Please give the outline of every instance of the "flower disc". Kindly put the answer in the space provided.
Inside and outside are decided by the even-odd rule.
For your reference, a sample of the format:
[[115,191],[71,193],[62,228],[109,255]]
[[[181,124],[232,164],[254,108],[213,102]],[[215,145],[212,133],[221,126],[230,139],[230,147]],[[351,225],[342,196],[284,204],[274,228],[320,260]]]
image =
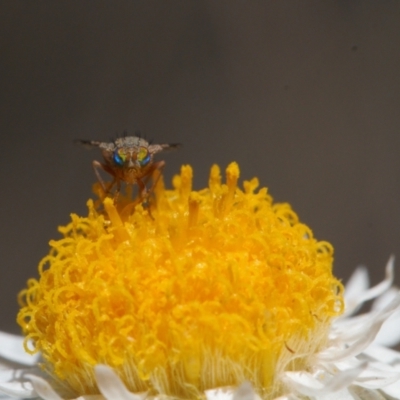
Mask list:
[[106,364],[114,368],[131,392],[149,391],[153,394],[164,394],[185,398],[197,398],[205,389],[238,384],[248,379],[264,399],[276,396],[281,391],[276,378],[282,371],[304,368],[310,358],[325,342],[331,319],[342,311],[342,286],[332,275],[333,248],[329,243],[316,240],[307,226],[299,222],[297,216],[288,204],[275,204],[265,188],[257,191],[258,179],[244,182],[244,191],[236,187],[240,168],[233,162],[226,170],[226,184],[222,184],[218,166],[212,166],[208,188],[198,191],[191,191],[192,171],[189,166],[182,167],[181,175],[174,177],[174,190],[165,190],[161,181],[157,186],[148,209],[124,197],[116,206],[111,199],[104,200],[104,212],[97,211],[92,201],[88,202],[89,213],[87,217],[72,216],[72,222],[60,229],[64,238],[50,242],[51,251],[39,264],[39,280],[31,279],[20,295],[21,307],[18,320],[26,335],[26,346],[30,352],[41,351],[45,361],[44,367],[80,394],[98,393],[93,370],[95,364]]

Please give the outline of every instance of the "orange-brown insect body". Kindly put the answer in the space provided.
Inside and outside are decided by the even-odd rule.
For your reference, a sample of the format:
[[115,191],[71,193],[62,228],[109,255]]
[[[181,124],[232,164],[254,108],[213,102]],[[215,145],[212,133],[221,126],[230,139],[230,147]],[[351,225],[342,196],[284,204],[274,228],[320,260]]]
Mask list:
[[[119,138],[112,142],[104,142],[80,140],[79,142],[82,144],[100,148],[104,158],[104,162],[93,161],[93,166],[96,175],[105,193],[108,194],[114,185],[118,186],[114,195],[114,200],[116,200],[120,192],[121,182],[128,184],[138,184],[139,198],[143,201],[152,191],[156,183],[160,176],[165,165],[164,161],[153,162],[154,155],[164,150],[179,147],[179,144],[151,144],[144,139],[136,136],[127,136]],[[100,170],[107,172],[113,177],[113,181],[107,186],[106,186],[100,174]],[[146,184],[155,171],[159,171],[158,177],[154,178],[151,188],[147,191]]]

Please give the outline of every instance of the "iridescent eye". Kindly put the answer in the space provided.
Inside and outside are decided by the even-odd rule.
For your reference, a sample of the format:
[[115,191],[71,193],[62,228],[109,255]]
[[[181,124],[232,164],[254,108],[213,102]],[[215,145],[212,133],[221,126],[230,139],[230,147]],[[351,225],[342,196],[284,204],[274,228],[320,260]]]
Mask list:
[[115,164],[119,166],[123,166],[124,164],[124,160],[125,158],[122,154],[121,156],[117,150],[116,150],[113,155],[113,160]]
[[150,154],[146,154],[148,155],[140,162],[141,166],[146,166],[150,161]]
[[151,157],[147,149],[143,148],[139,150],[137,157],[137,159],[142,167],[146,166],[150,161],[151,159]]

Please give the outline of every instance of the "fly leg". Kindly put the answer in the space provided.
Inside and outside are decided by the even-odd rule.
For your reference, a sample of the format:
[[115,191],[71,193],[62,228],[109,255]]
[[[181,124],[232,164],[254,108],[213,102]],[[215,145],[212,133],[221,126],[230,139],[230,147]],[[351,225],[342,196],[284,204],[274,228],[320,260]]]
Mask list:
[[[95,160],[92,163],[93,168],[96,176],[103,190],[103,194],[104,196],[102,200],[110,193],[110,191],[115,184],[116,183],[118,184],[117,191],[117,197],[118,197],[120,190],[120,184],[119,179],[117,183],[117,180],[113,172],[103,164]],[[113,176],[113,180],[110,184],[106,185],[100,174],[100,170],[102,170],[108,173]]]
[[[142,177],[136,179],[136,183],[138,187],[138,195],[134,202],[129,204],[123,209],[122,214],[127,215],[139,204],[146,206],[150,217],[154,219],[152,215],[150,205],[148,202],[149,197],[153,193],[154,189],[162,174],[162,171],[165,165],[165,161],[160,161],[155,163],[150,166]],[[148,190],[146,185],[151,177],[153,177],[153,181],[151,186]],[[118,180],[116,184],[119,184]],[[154,173],[157,172],[157,175]]]
[[147,199],[148,195],[148,191],[146,187],[145,182],[140,179],[137,179],[138,191],[138,203],[143,202]]
[[113,197],[114,205],[116,205],[117,204],[118,198],[120,194],[121,187],[121,183],[119,179],[114,178],[114,181],[110,183],[109,189],[109,191],[115,182],[117,183],[117,188],[114,194],[114,199]]
[[[157,161],[159,162],[155,162],[147,172],[144,181],[145,185],[151,177],[153,177],[153,181],[151,186],[147,191],[147,197],[151,195],[153,192],[158,182],[162,175],[163,170],[165,166],[165,162],[163,161]],[[157,174],[154,173],[156,172]]]
[[[148,190],[143,180],[138,179],[137,183],[139,188],[139,195],[136,204],[141,203],[145,206],[151,219],[155,220],[152,214],[150,204],[148,200],[150,195],[151,195],[151,190],[152,189]],[[146,176],[145,181],[149,180]]]
[[[165,161],[160,161],[155,163],[147,170],[143,180],[139,180],[137,181],[139,188],[139,198],[141,202],[147,202],[149,214],[152,219],[154,219],[151,213],[150,203],[148,200],[151,195],[152,195],[157,184],[162,175],[162,172],[165,165]],[[147,189],[146,185],[151,177],[152,179],[152,183],[151,188]]]
[[[136,179],[136,183],[138,186],[138,193],[137,198],[136,198],[131,202],[130,202],[122,209],[120,213],[122,220],[126,220],[134,211],[137,205],[141,204],[144,206],[148,196],[148,192],[145,183],[140,179]],[[147,207],[148,212],[151,218],[154,219],[151,213],[151,209]]]
[[[165,161],[160,161],[151,165],[143,177],[143,179],[137,179],[137,182],[139,190],[138,196],[140,201],[143,202],[152,194],[156,185],[162,174],[162,171],[165,165]],[[151,186],[148,190],[146,185],[151,177],[154,179]],[[157,175],[154,174],[155,171],[158,171]]]

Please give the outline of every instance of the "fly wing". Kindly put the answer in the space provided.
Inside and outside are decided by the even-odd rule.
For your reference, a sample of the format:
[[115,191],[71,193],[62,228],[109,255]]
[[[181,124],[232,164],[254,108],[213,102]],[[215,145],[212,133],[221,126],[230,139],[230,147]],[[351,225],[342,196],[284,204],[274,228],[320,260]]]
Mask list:
[[86,140],[79,139],[75,139],[74,142],[76,144],[82,145],[87,148],[99,147],[100,146],[102,142],[98,141]]
[[177,149],[183,145],[179,143],[173,143],[171,144],[150,144],[148,147],[148,149],[151,154],[155,154],[161,152],[161,151]]

